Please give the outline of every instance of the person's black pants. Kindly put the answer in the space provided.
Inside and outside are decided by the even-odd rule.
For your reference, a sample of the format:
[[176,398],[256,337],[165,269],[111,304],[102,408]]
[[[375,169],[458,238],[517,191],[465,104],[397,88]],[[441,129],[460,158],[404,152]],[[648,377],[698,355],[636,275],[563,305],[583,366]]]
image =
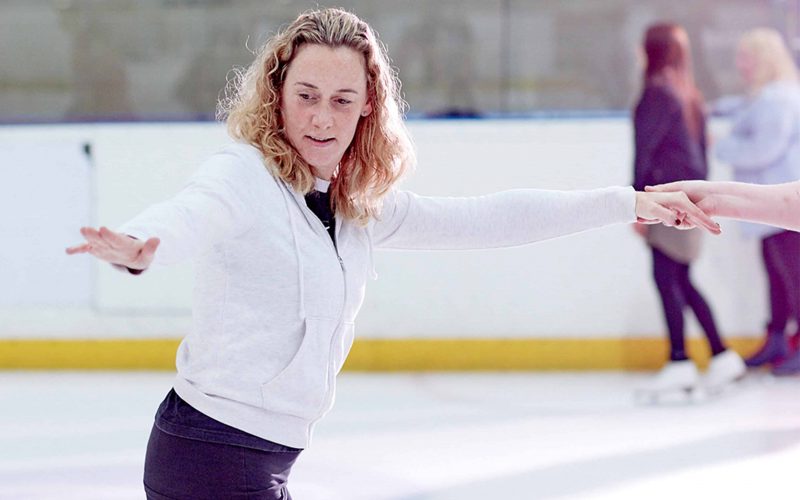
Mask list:
[[264,451],[241,446],[222,444],[174,436],[161,430],[154,424],[148,445],[144,473],[144,486],[148,500],[168,500],[184,499],[189,500],[252,499],[291,500],[287,487],[288,476],[293,465],[302,450],[287,451],[278,444],[275,451]]
[[660,296],[669,333],[670,347],[670,359],[675,361],[688,359],[685,346],[684,325],[684,318],[683,313],[685,306],[691,307],[706,335],[713,355],[719,354],[726,349],[718,333],[711,310],[704,298],[694,287],[690,279],[690,266],[672,259],[656,248],[652,248],[653,258],[653,274]]

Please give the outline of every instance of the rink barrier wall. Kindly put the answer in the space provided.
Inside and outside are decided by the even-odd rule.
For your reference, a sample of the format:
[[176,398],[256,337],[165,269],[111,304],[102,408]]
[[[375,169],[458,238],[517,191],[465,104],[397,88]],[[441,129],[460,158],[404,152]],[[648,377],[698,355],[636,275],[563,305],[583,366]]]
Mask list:
[[[170,198],[205,159],[227,141],[222,125],[211,123],[122,123],[19,126],[0,126],[0,153],[23,159],[4,164],[26,166],[5,171],[13,230],[0,274],[0,368],[129,369],[173,369],[176,341],[192,330],[193,268],[189,261],[132,277],[87,256],[67,256],[62,249],[79,241],[81,225],[119,226],[146,206]],[[659,366],[665,357],[663,310],[652,278],[650,251],[628,225],[620,224],[518,248],[471,251],[377,251],[373,263],[379,279],[368,281],[366,297],[358,315],[358,340],[346,368],[353,370],[413,370],[644,369]],[[633,159],[631,126],[626,116],[593,119],[409,121],[421,164],[401,186],[423,195],[470,196],[523,187],[550,189],[584,189],[629,184]],[[713,309],[719,331],[727,338],[761,337],[769,307],[759,240],[744,239],[736,223],[724,219],[722,236],[705,238],[703,252],[692,269],[692,276]],[[702,338],[702,329],[692,314],[686,317],[687,338]],[[731,170],[711,159],[712,179],[730,180]],[[711,128],[717,138],[725,135],[728,124],[717,120]],[[64,188],[75,182],[76,172],[83,172],[82,190]],[[60,161],[31,161],[45,153]],[[76,161],[69,169],[59,162],[68,157]],[[55,195],[72,197],[55,203]]]
[[[504,371],[571,370],[653,370],[662,366],[667,356],[667,344],[664,339],[648,338],[565,339],[527,338],[523,339],[363,339],[355,342],[344,368],[348,371],[377,372],[408,371]],[[0,369],[9,370],[174,370],[178,339],[1,339],[0,344]],[[704,339],[688,339],[688,348],[693,359],[704,369],[710,355]],[[729,346],[745,356],[758,347],[760,339],[743,337],[727,339]]]

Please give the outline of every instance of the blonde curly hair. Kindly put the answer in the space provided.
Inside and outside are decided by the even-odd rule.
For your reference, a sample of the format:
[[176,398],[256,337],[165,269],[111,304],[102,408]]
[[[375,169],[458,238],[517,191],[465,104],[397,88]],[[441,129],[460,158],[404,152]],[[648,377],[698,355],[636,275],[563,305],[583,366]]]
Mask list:
[[318,44],[333,48],[349,47],[362,54],[365,60],[368,102],[372,105],[372,112],[359,120],[353,140],[344,154],[331,185],[331,204],[337,215],[364,224],[378,215],[381,199],[416,161],[411,141],[403,120],[404,102],[400,96],[400,82],[390,65],[386,49],[366,22],[343,10],[330,8],[305,12],[287,27],[269,39],[259,50],[253,63],[245,70],[236,71],[218,108],[218,116],[226,121],[228,132],[234,138],[250,143],[261,151],[271,172],[304,195],[314,187],[314,171],[290,143],[285,133],[281,112],[281,91],[288,67],[303,44]]

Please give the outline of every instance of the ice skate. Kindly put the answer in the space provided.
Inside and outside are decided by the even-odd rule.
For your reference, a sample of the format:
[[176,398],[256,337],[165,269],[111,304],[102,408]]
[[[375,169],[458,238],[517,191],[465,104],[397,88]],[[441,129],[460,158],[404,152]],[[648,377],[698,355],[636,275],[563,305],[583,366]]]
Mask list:
[[794,353],[775,365],[771,371],[772,375],[779,376],[791,376],[800,374],[800,351],[793,352]]
[[782,332],[768,332],[764,343],[758,351],[745,360],[746,366],[754,368],[773,363],[778,363],[789,356],[791,350],[788,341]]
[[649,381],[637,390],[635,394],[636,400],[643,403],[656,404],[667,400],[694,401],[697,396],[700,377],[695,365],[690,359],[681,361],[671,361],[666,365]]
[[710,396],[722,394],[731,388],[745,376],[747,369],[745,364],[741,357],[734,351],[729,349],[712,357],[708,369],[703,378],[703,387],[706,393]]

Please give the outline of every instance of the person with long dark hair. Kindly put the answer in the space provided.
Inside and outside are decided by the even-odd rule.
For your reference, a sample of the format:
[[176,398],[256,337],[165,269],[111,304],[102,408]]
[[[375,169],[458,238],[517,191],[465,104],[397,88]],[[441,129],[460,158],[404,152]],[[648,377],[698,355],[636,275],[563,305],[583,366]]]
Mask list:
[[[638,190],[650,185],[683,180],[706,179],[708,172],[706,153],[706,125],[703,97],[695,85],[691,67],[689,39],[684,29],[675,24],[659,23],[646,29],[643,46],[646,63],[643,75],[643,88],[634,113],[635,162],[633,186]],[[634,227],[646,240],[652,252],[654,280],[659,293],[668,330],[670,350],[668,363],[644,389],[655,393],[679,389],[690,391],[700,385],[700,375],[694,363],[689,359],[685,344],[684,309],[688,306],[695,314],[706,335],[712,356],[711,362],[704,381],[706,386],[714,388],[723,386],[742,376],[746,370],[739,355],[726,347],[720,335],[710,307],[703,296],[692,283],[690,276],[691,264],[699,254],[701,234],[697,231],[682,231],[667,227],[646,226],[638,224]]]

